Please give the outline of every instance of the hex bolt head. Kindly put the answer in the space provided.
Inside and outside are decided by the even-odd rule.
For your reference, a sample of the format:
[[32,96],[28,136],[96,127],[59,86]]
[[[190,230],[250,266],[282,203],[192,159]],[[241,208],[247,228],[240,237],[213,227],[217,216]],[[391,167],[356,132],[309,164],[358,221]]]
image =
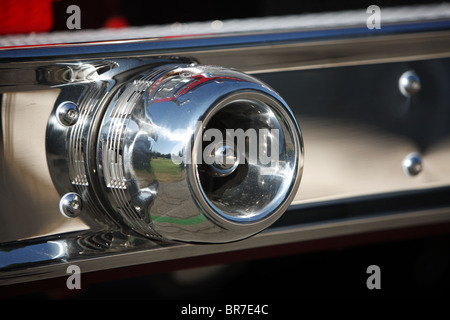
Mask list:
[[76,193],[71,192],[66,194],[61,198],[59,205],[59,208],[62,215],[68,218],[72,218],[76,217],[81,213],[83,205],[82,204],[82,200],[80,196]]
[[68,101],[60,104],[57,108],[56,113],[59,123],[65,126],[70,126],[74,125],[77,121],[79,117],[79,111],[76,104],[72,102]]
[[420,79],[417,74],[413,71],[408,71],[404,73],[403,73],[399,79],[399,89],[402,94],[406,97],[409,97],[418,93],[421,89],[421,83]]
[[410,153],[403,159],[402,166],[403,170],[407,176],[415,176],[419,174],[422,171],[423,167],[422,163],[422,159],[420,155],[416,153]]

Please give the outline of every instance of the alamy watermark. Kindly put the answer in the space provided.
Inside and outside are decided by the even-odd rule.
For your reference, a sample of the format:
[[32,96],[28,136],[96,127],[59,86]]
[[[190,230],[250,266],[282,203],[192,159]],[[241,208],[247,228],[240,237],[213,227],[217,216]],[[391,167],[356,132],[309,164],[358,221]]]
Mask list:
[[79,266],[75,265],[69,265],[66,271],[67,274],[70,274],[66,281],[66,285],[69,290],[77,289],[81,289],[81,270]]
[[376,289],[381,289],[381,270],[379,266],[375,265],[371,265],[367,267],[366,273],[371,275],[367,278],[366,283],[367,288],[371,290]]
[[[226,129],[225,132],[215,128],[209,128],[202,133],[201,137],[202,141],[197,141],[198,146],[203,144],[204,148],[197,148],[195,156],[191,152],[192,141],[189,141],[184,154],[179,154],[180,145],[176,146],[171,154],[172,161],[176,164],[184,163],[187,164],[199,164],[204,163],[210,165],[225,165],[242,164],[246,163],[251,164],[258,164],[274,166],[278,165],[280,152],[279,129],[271,129],[263,128],[258,130],[251,128],[245,130],[240,128],[236,129]],[[194,136],[200,137],[199,133],[202,126],[202,121],[196,121],[194,128]],[[182,130],[176,133],[185,136],[191,136]]]
[[66,19],[66,25],[69,30],[80,29],[81,29],[81,10],[79,6],[75,5],[71,5],[67,7],[66,12],[66,13],[71,15]]
[[371,5],[367,8],[366,13],[371,15],[366,19],[366,22],[367,28],[372,30],[373,29],[381,29],[381,10],[379,6],[375,5]]

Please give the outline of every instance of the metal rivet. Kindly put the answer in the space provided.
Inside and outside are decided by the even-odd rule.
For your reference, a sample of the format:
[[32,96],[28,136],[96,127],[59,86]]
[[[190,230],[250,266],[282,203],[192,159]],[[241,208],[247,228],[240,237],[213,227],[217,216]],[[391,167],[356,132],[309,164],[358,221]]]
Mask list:
[[423,168],[422,163],[422,159],[420,155],[416,153],[409,153],[404,159],[402,163],[402,168],[406,175],[411,176],[415,176],[421,172]]
[[66,194],[61,198],[59,206],[60,211],[65,217],[72,218],[76,217],[81,213],[82,209],[82,200],[80,196],[77,194],[72,192]]
[[62,102],[57,108],[56,112],[57,118],[60,123],[65,126],[70,126],[74,125],[77,121],[79,116],[79,112],[76,104],[72,102]]
[[421,90],[421,84],[420,79],[417,74],[413,71],[408,71],[404,73],[403,73],[399,80],[399,88],[401,92],[405,97],[409,97],[417,93]]

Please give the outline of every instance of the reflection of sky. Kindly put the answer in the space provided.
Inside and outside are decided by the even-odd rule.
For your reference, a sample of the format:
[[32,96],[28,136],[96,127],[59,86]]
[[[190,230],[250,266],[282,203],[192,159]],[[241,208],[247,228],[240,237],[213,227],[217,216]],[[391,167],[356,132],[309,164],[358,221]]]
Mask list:
[[[156,142],[153,150],[159,152],[163,154],[171,154],[177,150],[181,150],[182,147],[186,145],[191,136],[193,132],[193,128],[187,128],[171,130],[167,128],[163,127],[157,127],[158,136],[158,140]],[[184,122],[183,125],[187,125]]]
[[16,249],[9,251],[0,251],[0,268],[6,267],[12,265],[34,262],[42,262],[65,257],[67,253],[67,248],[64,242],[49,241],[45,243],[32,245]]
[[[186,72],[186,76],[180,76],[162,83],[153,93],[149,92],[146,108],[146,113],[153,123],[158,125],[156,130],[158,138],[153,145],[152,151],[164,154],[169,154],[176,153],[182,149],[178,146],[185,146],[195,130],[193,121],[202,118],[203,111],[208,109],[215,102],[216,96],[211,93],[211,87],[208,85],[212,83],[216,84],[215,88],[219,93],[228,88],[233,89],[239,89],[241,81],[248,82],[250,79],[241,79],[235,78],[234,72],[225,70],[219,68],[216,73],[205,73],[203,69],[189,68]],[[266,117],[270,119],[275,117],[271,110],[268,110],[269,114]],[[201,101],[198,97],[202,97]]]

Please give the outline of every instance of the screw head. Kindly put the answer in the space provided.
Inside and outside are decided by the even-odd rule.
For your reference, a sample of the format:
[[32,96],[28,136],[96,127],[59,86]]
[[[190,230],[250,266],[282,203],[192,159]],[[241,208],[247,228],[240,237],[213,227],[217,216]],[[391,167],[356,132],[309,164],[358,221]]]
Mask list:
[[399,88],[401,92],[405,97],[409,97],[417,93],[421,90],[421,84],[420,79],[417,74],[413,71],[408,71],[404,73],[400,76],[399,83]]
[[70,126],[74,125],[77,121],[79,116],[79,112],[76,104],[72,102],[63,102],[57,107],[57,111],[56,112],[57,118],[60,123],[61,124],[65,126]]
[[72,218],[76,217],[81,213],[82,209],[82,200],[80,196],[76,193],[71,192],[66,194],[61,198],[59,205],[59,208],[62,215],[68,218]]
[[402,163],[402,168],[406,175],[411,176],[415,176],[419,174],[422,170],[423,168],[422,163],[422,159],[420,155],[416,153],[409,153],[404,159]]

